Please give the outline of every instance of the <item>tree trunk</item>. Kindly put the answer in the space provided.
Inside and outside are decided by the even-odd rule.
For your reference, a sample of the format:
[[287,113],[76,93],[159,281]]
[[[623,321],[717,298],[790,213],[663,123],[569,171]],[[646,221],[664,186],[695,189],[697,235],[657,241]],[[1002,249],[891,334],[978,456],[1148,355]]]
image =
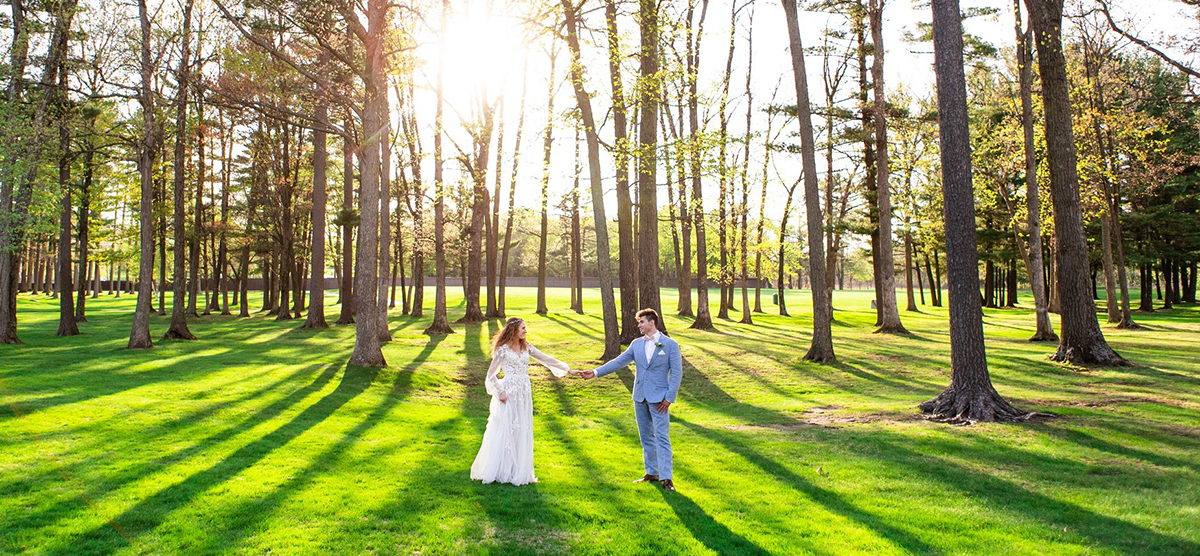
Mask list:
[[872,123],[873,111],[868,102],[870,83],[866,61],[868,49],[866,39],[868,24],[862,20],[871,21],[870,11],[863,0],[857,0],[851,23],[857,44],[856,55],[858,63],[859,85],[858,97],[862,138],[863,162],[865,171],[864,189],[871,240],[871,256],[876,314],[875,326],[881,326],[884,322],[881,278],[879,229],[878,184],[876,177],[875,129]]
[[222,223],[219,241],[216,282],[221,294],[221,305],[220,314],[225,315],[231,315],[229,300],[229,272],[229,255],[227,237],[230,219],[229,210],[230,193],[232,177],[232,132],[225,131],[224,109],[219,114],[221,128],[222,178],[221,219]]
[[[25,143],[23,153],[28,163],[23,176],[4,176],[0,192],[0,211],[10,218],[0,225],[0,344],[21,343],[17,333],[17,284],[21,263],[19,247],[26,243],[26,230],[24,226],[9,223],[23,223],[30,214],[34,184],[44,143],[45,121],[52,89],[55,85],[55,79],[68,52],[67,47],[71,22],[75,14],[76,2],[69,0],[57,4],[49,51],[46,57],[40,85],[41,97],[37,104],[33,118],[31,135]],[[20,32],[20,37],[14,41],[13,59],[17,61],[23,71],[28,35]],[[15,88],[23,86],[23,77],[13,76],[10,82],[9,97],[15,102],[21,95]],[[13,15],[23,19],[19,27],[24,27],[23,10],[19,3],[13,7]],[[20,179],[14,203],[11,179]]]
[[379,145],[380,149],[379,199],[379,226],[377,260],[378,278],[375,292],[377,296],[376,302],[378,323],[377,330],[379,342],[389,342],[392,338],[388,324],[388,287],[391,281],[391,255],[392,251],[391,212],[391,160],[392,156],[391,145],[390,104],[388,98],[386,76],[379,81],[380,92],[377,107],[380,129]]
[[1161,309],[1168,310],[1173,308],[1174,298],[1172,291],[1173,283],[1170,260],[1165,258],[1160,261],[1161,269],[1159,273],[1162,280],[1162,289],[1159,293],[1160,298],[1163,302]]
[[895,275],[892,245],[888,146],[887,139],[887,110],[883,74],[884,52],[882,28],[883,0],[870,0],[870,11],[873,62],[871,74],[874,88],[874,102],[875,154],[877,189],[877,201],[879,216],[879,268],[881,275],[878,283],[881,290],[881,325],[875,332],[907,334],[906,330],[900,320],[897,308],[894,280]]
[[614,132],[615,182],[617,198],[618,249],[621,325],[621,342],[629,342],[638,336],[635,315],[638,309],[637,264],[634,247],[634,230],[628,171],[630,151],[628,135],[627,105],[623,90],[620,64],[622,57],[616,20],[617,12],[615,0],[605,0],[606,37],[608,41],[609,83],[611,87]]
[[444,238],[444,198],[442,136],[442,119],[444,103],[443,88],[445,57],[445,46],[446,26],[450,8],[449,0],[442,0],[442,11],[437,82],[436,87],[437,100],[435,114],[434,141],[434,179],[435,195],[434,236],[436,280],[434,320],[424,333],[433,336],[447,335],[454,332],[448,323],[446,301],[446,268]]
[[589,96],[583,87],[584,80],[577,29],[577,13],[568,0],[562,0],[567,20],[568,44],[572,57],[572,82],[585,133],[588,151],[589,171],[597,249],[597,265],[600,281],[602,310],[605,333],[605,348],[601,359],[610,359],[620,354],[620,340],[613,288],[609,238],[607,228],[608,221],[604,210],[602,174],[599,146],[599,141]]
[[1030,341],[1055,341],[1059,338],[1054,331],[1048,313],[1045,277],[1044,273],[1042,236],[1040,214],[1040,197],[1037,176],[1038,163],[1036,159],[1034,123],[1032,101],[1032,65],[1031,30],[1022,30],[1020,0],[1014,0],[1014,7],[1017,56],[1022,113],[1022,124],[1024,145],[1027,221],[1029,240],[1025,250],[1024,260],[1034,299],[1036,330]]
[[921,275],[920,260],[913,260],[912,270],[915,275],[918,287],[918,291],[920,296],[920,301],[921,305],[927,305],[924,285],[922,276]]
[[525,103],[528,79],[528,57],[526,57],[522,75],[522,89],[519,103],[517,131],[514,143],[512,168],[510,178],[509,197],[504,239],[500,266],[497,317],[506,318],[506,291],[508,271],[508,264],[512,238],[513,222],[515,215],[515,193],[517,186],[517,180],[525,115]]
[[187,316],[198,319],[197,303],[201,288],[200,266],[203,229],[203,185],[206,179],[205,153],[203,120],[204,116],[203,106],[200,102],[201,93],[197,91],[197,104],[196,115],[199,126],[196,131],[197,175],[194,200],[193,229],[188,241],[188,269],[189,275]]
[[970,145],[962,51],[962,36],[958,0],[933,0],[933,25],[942,170],[942,179],[949,279],[950,303],[951,380],[949,386],[934,399],[920,404],[920,409],[934,419],[958,423],[1026,420],[1031,414],[1013,408],[997,393],[991,383],[987,365],[982,324],[982,311],[975,299],[979,292],[975,213],[971,173]]
[[[89,142],[84,158],[84,176],[80,190],[79,220],[77,241],[78,245],[78,285],[76,289],[75,318],[76,322],[87,322],[85,308],[89,278],[89,261],[90,209],[91,187],[94,175],[94,146]],[[165,242],[160,231],[160,256],[165,260],[165,252],[162,247]],[[160,269],[165,268],[161,260]]]
[[412,199],[413,233],[413,262],[412,273],[413,283],[410,301],[411,309],[410,318],[423,318],[425,265],[424,258],[426,242],[423,199],[424,195],[424,186],[420,171],[423,154],[420,145],[415,113],[413,107],[414,87],[410,78],[408,96],[410,111],[408,128],[410,153],[412,162],[411,166],[413,177],[411,185],[407,190]]
[[906,215],[905,222],[904,243],[905,255],[906,302],[907,300],[906,311],[913,312],[918,312],[913,285],[913,269],[912,240],[909,220]]
[[688,141],[689,167],[692,183],[691,205],[689,211],[693,219],[693,226],[696,236],[696,259],[697,297],[696,318],[690,328],[702,330],[713,330],[708,295],[707,254],[705,218],[703,206],[700,126],[698,112],[698,78],[701,40],[703,36],[703,25],[707,12],[708,0],[701,0],[701,12],[694,37],[691,23],[694,12],[694,3],[689,3],[687,38],[687,72],[689,137]]
[[239,318],[246,318],[251,316],[250,311],[248,297],[249,268],[250,258],[250,247],[248,243],[242,248],[240,268],[239,293]]
[[[773,119],[768,117],[766,130],[764,134],[764,146],[761,189],[760,209],[756,233],[755,252],[755,275],[757,281],[755,289],[755,303],[754,312],[764,313],[761,306],[761,292],[763,279],[762,266],[762,257],[765,221],[765,207],[767,200],[767,188],[769,180],[769,174],[771,147],[771,135]],[[827,279],[827,290],[831,281]]]
[[[742,165],[740,177],[742,185],[742,199],[740,207],[741,222],[740,233],[741,280],[742,298],[742,318],[740,322],[744,324],[752,324],[752,318],[747,289],[748,275],[748,169],[750,156],[751,132],[751,126],[753,113],[753,98],[751,84],[753,53],[753,46],[752,35],[747,35],[746,97],[746,133],[744,137],[744,145]],[[753,8],[749,16],[748,27],[752,28],[754,13]]]
[[719,262],[720,262],[719,281],[721,290],[718,319],[729,319],[732,275],[729,254],[731,250],[728,232],[727,206],[732,185],[727,150],[729,140],[728,131],[728,113],[727,109],[730,83],[737,33],[736,23],[738,8],[737,2],[731,2],[729,43],[726,64],[722,82],[722,91],[718,109],[719,133],[717,138],[719,151],[717,163],[719,177],[718,212]]
[[356,314],[355,347],[347,364],[366,367],[384,367],[386,363],[381,350],[377,300],[375,294],[378,290],[378,249],[380,226],[381,144],[386,141],[384,123],[387,89],[384,55],[385,48],[383,28],[385,24],[387,8],[383,0],[369,0],[366,12],[370,30],[364,42],[366,65],[365,101],[362,113],[362,140],[358,150],[362,154],[360,196],[361,213],[356,255],[355,309]]
[[1052,356],[1053,360],[1106,365],[1123,365],[1128,364],[1107,343],[1097,321],[1094,301],[1087,296],[1088,255],[1080,205],[1076,155],[1073,135],[1069,87],[1060,33],[1062,14],[1062,0],[1026,0],[1038,46],[1039,69],[1043,84],[1042,93],[1045,110],[1045,134],[1049,159],[1051,190],[1055,218],[1057,289],[1060,300],[1062,330],[1058,351]]
[[[328,327],[324,312],[325,231],[326,227],[327,147],[326,127],[328,126],[328,110],[326,102],[323,98],[318,103],[316,109],[317,126],[313,131],[313,172],[311,258],[308,313],[302,328],[315,328],[319,329]],[[224,234],[222,234],[221,260],[224,261]],[[229,313],[226,307],[222,314]]]
[[[140,27],[140,85],[139,98],[143,121],[144,138],[138,149],[138,167],[140,178],[139,222],[140,226],[140,257],[138,287],[138,294],[128,345],[128,349],[147,349],[153,346],[149,329],[149,318],[152,302],[153,245],[153,227],[154,217],[152,203],[154,192],[152,177],[157,141],[155,121],[154,98],[151,89],[152,71],[150,50],[151,28],[146,0],[138,0]],[[159,241],[165,243],[165,238],[160,236]]]
[[173,255],[174,259],[172,313],[170,327],[162,339],[178,339],[193,340],[197,338],[188,329],[186,304],[187,286],[185,270],[185,248],[186,242],[184,192],[187,125],[187,99],[189,87],[189,65],[192,61],[190,54],[191,48],[190,35],[193,0],[187,0],[185,7],[182,40],[182,52],[178,70],[179,90],[175,101],[176,107],[176,131],[174,155],[174,182],[173,226],[174,236]]
[[[60,316],[57,336],[71,336],[80,334],[75,318],[73,298],[73,288],[71,278],[71,224],[72,202],[70,170],[71,166],[70,143],[71,135],[67,117],[61,117],[59,123],[59,142],[60,150],[58,163],[59,177],[59,185],[62,197],[61,203],[57,266],[58,270],[57,290],[59,294]],[[56,95],[59,103],[65,110],[67,72],[60,72],[59,85]]]
[[548,313],[546,297],[548,223],[548,190],[554,118],[553,101],[557,83],[555,81],[555,66],[556,56],[551,55],[550,64],[550,71],[546,125],[544,133],[541,190],[541,221],[539,238],[537,307],[535,313],[543,315]]
[[[810,347],[803,359],[820,363],[835,361],[831,329],[831,308],[830,299],[826,294],[826,275],[822,220],[815,157],[815,147],[804,55],[800,34],[795,0],[783,0],[790,42],[789,47],[797,99],[798,117],[800,129],[809,258],[808,273],[813,304],[813,332]],[[783,266],[783,224],[780,233],[780,265]],[[781,314],[784,308],[782,293],[780,299]]]
[[[653,309],[661,316],[661,309],[659,283],[660,279],[658,235],[657,191],[657,166],[656,159],[659,89],[659,25],[658,2],[654,0],[639,0],[640,46],[639,56],[640,70],[638,90],[640,94],[638,177],[639,197],[639,216],[638,231],[640,235],[638,249],[639,307]],[[662,332],[667,330],[665,320],[660,318],[657,326]]]
[[344,124],[347,136],[343,137],[343,205],[341,218],[342,222],[342,278],[339,295],[341,302],[339,318],[335,324],[351,324],[355,322],[354,260],[354,230],[356,226],[353,220],[355,202],[353,185],[355,176],[353,160],[354,147],[349,133],[352,128],[351,122],[348,117]]
[[294,235],[293,208],[295,184],[291,175],[292,155],[290,136],[290,126],[285,123],[282,127],[283,149],[281,158],[282,172],[275,177],[279,199],[281,230],[281,239],[277,256],[278,265],[276,287],[272,289],[272,295],[279,294],[279,304],[272,303],[273,310],[277,308],[276,321],[292,319],[290,303],[292,290],[291,283],[294,273]]

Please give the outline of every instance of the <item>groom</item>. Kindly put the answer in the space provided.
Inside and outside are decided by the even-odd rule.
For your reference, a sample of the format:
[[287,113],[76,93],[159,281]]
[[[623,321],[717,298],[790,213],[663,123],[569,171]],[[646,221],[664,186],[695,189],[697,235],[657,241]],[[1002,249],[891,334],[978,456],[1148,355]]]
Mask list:
[[662,481],[664,490],[675,491],[672,479],[672,450],[669,435],[669,407],[675,401],[682,379],[682,361],[679,343],[659,332],[658,326],[660,317],[655,310],[647,308],[636,313],[638,327],[643,336],[633,341],[624,353],[595,370],[576,372],[585,379],[607,375],[635,361],[636,374],[632,394],[644,461],[645,475],[634,483]]

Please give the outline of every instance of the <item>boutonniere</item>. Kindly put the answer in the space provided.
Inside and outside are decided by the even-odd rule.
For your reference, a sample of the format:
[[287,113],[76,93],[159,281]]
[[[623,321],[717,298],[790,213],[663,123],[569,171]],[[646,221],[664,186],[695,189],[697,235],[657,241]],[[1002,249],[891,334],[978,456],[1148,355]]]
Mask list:
[[656,348],[662,348],[663,346],[664,345],[660,342],[656,342],[655,345]]

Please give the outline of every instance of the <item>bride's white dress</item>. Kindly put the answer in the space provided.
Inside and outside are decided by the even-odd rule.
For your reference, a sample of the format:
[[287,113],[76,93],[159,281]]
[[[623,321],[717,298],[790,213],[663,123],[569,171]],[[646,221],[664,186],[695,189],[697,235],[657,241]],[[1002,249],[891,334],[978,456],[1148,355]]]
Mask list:
[[[531,345],[524,351],[514,351],[506,345],[495,349],[485,383],[487,391],[491,396],[490,413],[480,449],[471,469],[471,479],[489,483],[496,482],[522,485],[537,482],[533,461],[532,393],[528,372],[530,356],[544,365],[557,377],[567,376],[569,366],[541,352]],[[506,393],[507,403],[499,400],[499,392]],[[504,378],[497,377],[503,371]]]

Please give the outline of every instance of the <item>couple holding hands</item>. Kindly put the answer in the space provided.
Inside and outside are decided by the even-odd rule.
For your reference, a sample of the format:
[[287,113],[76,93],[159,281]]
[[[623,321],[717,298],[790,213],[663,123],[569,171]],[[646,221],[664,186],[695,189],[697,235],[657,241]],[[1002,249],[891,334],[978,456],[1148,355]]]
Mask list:
[[682,359],[679,344],[659,331],[659,314],[651,308],[637,312],[637,324],[642,336],[634,340],[620,356],[593,370],[579,371],[543,353],[526,341],[526,324],[521,318],[509,318],[503,330],[493,339],[492,360],[485,382],[486,389],[491,396],[490,413],[480,449],[471,469],[471,479],[489,483],[496,482],[522,485],[536,482],[533,460],[532,394],[528,371],[531,357],[547,367],[558,378],[569,374],[587,379],[604,376],[635,362],[636,371],[632,395],[644,462],[644,475],[634,483],[661,481],[664,490],[675,491],[672,476],[672,451],[669,436],[669,406],[675,401],[682,377]]

